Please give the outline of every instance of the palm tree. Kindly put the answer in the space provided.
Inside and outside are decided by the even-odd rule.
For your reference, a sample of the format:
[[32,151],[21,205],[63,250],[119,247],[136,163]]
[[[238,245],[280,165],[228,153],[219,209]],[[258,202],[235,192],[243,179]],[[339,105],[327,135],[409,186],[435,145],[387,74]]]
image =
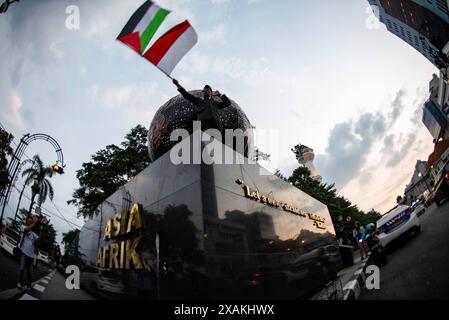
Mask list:
[[48,196],[52,200],[54,195],[54,191],[52,185],[47,177],[51,178],[53,174],[53,170],[51,166],[45,167],[38,154],[33,157],[33,166],[23,171],[22,178],[26,176],[25,185],[29,185],[33,183],[31,187],[32,193],[31,203],[30,205],[29,214],[31,214],[35,199],[36,195],[38,195],[38,203],[39,207],[45,202]]

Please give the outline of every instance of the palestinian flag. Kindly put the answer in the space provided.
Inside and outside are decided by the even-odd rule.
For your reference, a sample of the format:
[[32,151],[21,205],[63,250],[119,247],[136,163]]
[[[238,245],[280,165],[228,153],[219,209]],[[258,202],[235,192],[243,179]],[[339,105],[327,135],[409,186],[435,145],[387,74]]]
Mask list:
[[129,46],[142,55],[156,32],[169,13],[169,11],[158,6],[150,1],[145,1],[131,17],[117,38],[120,41]]
[[167,75],[170,75],[174,68],[184,56],[197,42],[198,38],[196,32],[187,20],[177,25],[168,31],[163,35],[144,53],[144,57],[156,66]]

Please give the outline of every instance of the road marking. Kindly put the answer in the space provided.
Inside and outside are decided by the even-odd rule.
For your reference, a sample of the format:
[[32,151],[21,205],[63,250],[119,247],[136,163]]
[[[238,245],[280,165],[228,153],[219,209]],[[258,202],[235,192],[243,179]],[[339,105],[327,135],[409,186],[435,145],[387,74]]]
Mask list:
[[49,282],[49,280],[44,279],[40,281],[40,282],[44,284],[48,284]]
[[355,286],[358,284],[357,280],[351,280],[353,281],[349,281],[344,287],[343,290],[354,290]]
[[38,290],[36,291],[43,292],[45,289],[46,288],[38,284],[35,284],[33,287],[33,289]]
[[38,299],[28,294],[24,294],[19,300],[38,300]]
[[364,273],[363,272],[363,268],[358,270],[354,273],[356,275]]

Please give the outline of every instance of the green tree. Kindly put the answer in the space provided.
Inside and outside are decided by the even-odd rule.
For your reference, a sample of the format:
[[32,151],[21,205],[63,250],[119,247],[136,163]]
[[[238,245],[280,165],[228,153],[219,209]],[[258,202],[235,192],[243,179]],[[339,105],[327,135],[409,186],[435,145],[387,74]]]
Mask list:
[[76,172],[80,187],[75,190],[68,204],[72,204],[78,207],[78,216],[89,217],[98,212],[98,206],[108,197],[149,165],[150,161],[147,148],[147,142],[148,130],[141,125],[137,125],[125,136],[125,140],[119,146],[115,145],[110,145],[91,156],[91,161],[83,164],[81,169]]
[[7,157],[12,155],[13,151],[10,145],[13,139],[13,135],[9,133],[0,127],[0,192],[3,192],[10,182],[7,171],[8,162]]
[[48,178],[51,178],[53,174],[53,170],[51,166],[45,166],[39,156],[39,155],[33,156],[33,166],[23,171],[22,176],[26,178],[24,184],[27,185],[34,184],[31,186],[32,194],[31,201],[29,211],[31,214],[35,199],[38,194],[38,205],[39,207],[46,201],[48,196],[53,201],[54,192],[53,188]]
[[73,253],[74,249],[75,240],[79,234],[80,232],[80,230],[78,229],[74,229],[67,232],[68,233],[63,233],[62,238],[62,243],[64,246],[65,255],[66,254]]
[[[295,186],[319,201],[327,205],[333,222],[335,226],[340,226],[336,229],[337,237],[343,237],[349,234],[355,223],[357,221],[364,225],[377,221],[381,215],[373,210],[366,214],[363,211],[359,210],[357,206],[352,204],[350,200],[338,195],[334,184],[328,184],[320,182],[312,177],[308,168],[301,166],[296,169],[288,180]],[[351,218],[350,223],[345,223],[347,217]],[[341,216],[342,222],[338,221]]]
[[40,250],[46,252],[48,255],[52,252],[54,245],[56,241],[56,231],[51,223],[47,223],[49,224],[42,224],[42,229],[40,232],[40,237],[36,243],[36,247]]

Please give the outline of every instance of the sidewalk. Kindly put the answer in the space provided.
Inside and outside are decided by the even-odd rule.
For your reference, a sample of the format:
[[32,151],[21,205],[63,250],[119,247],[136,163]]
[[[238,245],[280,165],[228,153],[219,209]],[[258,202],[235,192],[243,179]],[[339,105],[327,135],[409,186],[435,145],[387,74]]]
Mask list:
[[356,275],[360,273],[360,270],[363,270],[367,263],[368,259],[361,259],[360,253],[357,249],[357,251],[353,253],[354,257],[354,265],[341,270],[338,272],[337,277],[333,282],[329,284],[309,300],[329,300],[329,296],[333,294],[333,299],[338,300],[345,300],[351,298],[348,293],[349,291],[354,290],[354,279]]

